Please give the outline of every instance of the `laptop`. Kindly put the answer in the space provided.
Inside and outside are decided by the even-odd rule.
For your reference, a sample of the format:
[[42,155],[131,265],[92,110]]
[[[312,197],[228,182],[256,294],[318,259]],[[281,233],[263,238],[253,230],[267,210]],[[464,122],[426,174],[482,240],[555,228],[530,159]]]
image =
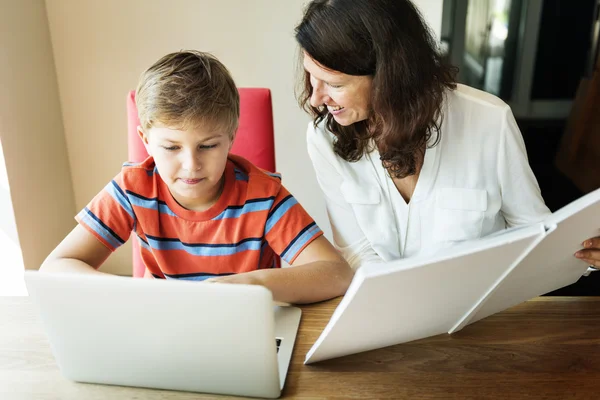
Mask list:
[[139,279],[114,276],[93,276],[74,274],[59,274],[25,271],[25,280],[28,291],[37,307],[59,369],[65,378],[81,382],[269,398],[278,398],[284,385],[301,316],[300,308],[274,305],[271,292],[262,286]]

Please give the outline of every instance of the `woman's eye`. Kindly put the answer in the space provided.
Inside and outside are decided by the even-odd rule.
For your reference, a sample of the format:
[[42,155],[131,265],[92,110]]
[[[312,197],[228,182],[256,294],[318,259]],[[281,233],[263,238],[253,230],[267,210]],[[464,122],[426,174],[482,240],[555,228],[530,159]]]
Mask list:
[[328,86],[332,88],[337,89],[342,87],[342,85],[329,84],[328,82]]

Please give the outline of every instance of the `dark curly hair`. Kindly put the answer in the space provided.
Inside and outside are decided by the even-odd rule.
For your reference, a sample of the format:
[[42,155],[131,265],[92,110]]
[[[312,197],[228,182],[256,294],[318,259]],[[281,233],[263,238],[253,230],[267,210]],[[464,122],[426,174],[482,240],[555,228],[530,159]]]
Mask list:
[[305,71],[298,99],[301,106],[314,117],[315,126],[325,118],[327,128],[335,135],[334,152],[350,163],[357,161],[376,146],[380,153],[382,163],[392,177],[401,178],[417,173],[417,164],[422,159],[427,143],[435,132],[436,138],[432,146],[439,142],[444,98],[446,89],[455,89],[457,68],[450,66],[443,61],[431,32],[416,7],[409,0],[313,0],[307,6],[302,20],[296,28],[295,36],[303,52],[327,69],[355,76],[372,76],[371,109],[369,119],[346,126],[339,125],[325,107],[311,107],[310,102],[312,91],[309,74]]

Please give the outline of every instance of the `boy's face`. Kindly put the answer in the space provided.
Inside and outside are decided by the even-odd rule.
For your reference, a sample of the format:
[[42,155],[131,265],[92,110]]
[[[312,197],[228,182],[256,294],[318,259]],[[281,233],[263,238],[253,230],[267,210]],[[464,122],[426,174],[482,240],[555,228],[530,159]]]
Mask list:
[[156,167],[162,179],[167,185],[174,199],[185,208],[198,211],[206,210],[216,202],[221,192],[223,176],[227,161],[227,156],[232,144],[232,139],[230,133],[220,129],[195,128],[187,130],[180,130],[159,126],[152,127],[145,132],[138,126],[138,132],[144,143],[147,151],[154,159]]

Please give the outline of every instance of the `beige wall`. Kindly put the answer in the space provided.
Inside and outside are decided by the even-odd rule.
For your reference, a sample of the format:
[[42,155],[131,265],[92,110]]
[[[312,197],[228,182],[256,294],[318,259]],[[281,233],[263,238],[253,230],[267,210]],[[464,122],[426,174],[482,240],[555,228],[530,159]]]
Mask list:
[[75,224],[72,217],[75,209],[59,100],[53,57],[45,8],[43,0],[0,0],[0,132],[18,237],[22,251],[25,268],[37,269],[45,257],[72,228]]
[[[139,74],[153,62],[166,53],[182,49],[192,48],[212,52],[227,65],[239,87],[267,87],[272,90],[275,123],[277,168],[283,175],[284,183],[313,216],[329,235],[330,231],[323,203],[305,147],[305,134],[308,118],[297,106],[293,93],[297,50],[293,37],[293,29],[301,16],[304,0],[87,0],[46,0],[47,12],[55,58],[66,139],[68,146],[76,208],[80,209],[119,171],[121,163],[126,160],[126,128],[125,95],[136,85]],[[108,260],[103,270],[125,274],[131,271],[131,248],[127,245]],[[425,14],[439,33],[442,3],[437,0],[419,0]]]

